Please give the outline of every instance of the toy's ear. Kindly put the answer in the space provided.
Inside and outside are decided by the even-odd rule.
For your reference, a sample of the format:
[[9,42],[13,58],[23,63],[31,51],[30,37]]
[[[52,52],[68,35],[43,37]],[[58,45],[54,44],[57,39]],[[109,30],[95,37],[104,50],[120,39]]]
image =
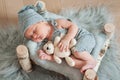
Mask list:
[[60,36],[57,36],[54,41],[54,46],[58,46],[57,45],[64,36],[66,34],[62,34],[61,32]]
[[61,33],[60,36],[60,38],[62,38],[66,35],[62,33]]
[[56,45],[60,42],[61,38],[58,36],[57,36],[54,41],[54,46],[58,46]]
[[70,41],[69,48],[71,48],[76,45],[77,41],[74,39],[73,39]]
[[53,41],[48,41],[47,44],[51,44],[52,42]]

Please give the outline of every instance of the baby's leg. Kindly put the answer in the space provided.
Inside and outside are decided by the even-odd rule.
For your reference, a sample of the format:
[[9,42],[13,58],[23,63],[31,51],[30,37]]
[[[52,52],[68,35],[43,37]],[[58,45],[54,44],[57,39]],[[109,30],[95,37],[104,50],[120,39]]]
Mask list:
[[74,67],[79,69],[84,65],[84,61],[77,58],[76,58],[72,55],[71,57],[74,61],[75,62],[75,66]]
[[74,52],[73,54],[76,58],[80,59],[81,62],[82,60],[81,70],[79,70],[83,73],[85,70],[89,69],[93,69],[96,65],[96,60],[87,52],[86,51],[82,52],[76,52],[78,51]]
[[95,59],[90,55],[90,54],[94,48],[96,44],[96,42],[93,34],[88,32],[87,30],[82,29],[79,34],[77,38],[77,43],[72,49],[73,55],[77,58],[83,61],[84,63],[81,69],[81,72],[83,72],[88,69],[93,68],[95,67],[96,63]]
[[73,67],[80,69],[87,66],[87,69],[84,74],[84,79],[87,80],[96,80],[98,79],[94,79],[97,78],[96,73],[93,69],[89,69],[92,68],[91,66],[87,65],[85,60],[79,59],[79,57],[76,58],[75,56],[71,56],[71,57],[74,61],[75,62],[75,66]]

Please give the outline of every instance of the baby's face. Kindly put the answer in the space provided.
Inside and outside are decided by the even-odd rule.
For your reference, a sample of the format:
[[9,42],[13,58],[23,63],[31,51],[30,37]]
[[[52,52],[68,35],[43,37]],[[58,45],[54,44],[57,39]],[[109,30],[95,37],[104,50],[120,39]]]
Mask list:
[[25,34],[24,34],[26,38],[27,38],[36,42],[40,42],[47,37],[48,33],[48,31],[46,30],[48,30],[46,26],[47,26],[46,23],[47,22],[39,22],[35,24],[30,26],[29,27],[25,32]]

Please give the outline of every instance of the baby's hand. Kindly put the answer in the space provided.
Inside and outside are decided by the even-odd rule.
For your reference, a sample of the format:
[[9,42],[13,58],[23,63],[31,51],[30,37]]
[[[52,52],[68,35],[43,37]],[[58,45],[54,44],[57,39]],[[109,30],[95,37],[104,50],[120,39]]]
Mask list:
[[42,50],[38,50],[37,52],[40,59],[46,60],[47,58],[47,54]]
[[61,52],[62,51],[68,51],[69,47],[69,42],[71,42],[65,39],[63,39],[59,42],[58,46]]
[[37,52],[40,59],[45,60],[54,61],[54,60],[52,56],[52,55],[47,54],[42,50],[38,50]]

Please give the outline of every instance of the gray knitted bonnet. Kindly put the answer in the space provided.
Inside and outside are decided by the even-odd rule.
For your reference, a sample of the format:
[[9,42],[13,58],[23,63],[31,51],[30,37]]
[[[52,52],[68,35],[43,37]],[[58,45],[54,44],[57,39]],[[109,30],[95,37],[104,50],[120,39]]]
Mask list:
[[30,5],[28,6],[26,6],[21,9],[18,13],[18,18],[21,29],[23,33],[25,32],[28,27],[30,27],[30,25],[32,25],[38,22],[42,21],[46,21],[41,15],[37,13],[37,10],[34,6]]

